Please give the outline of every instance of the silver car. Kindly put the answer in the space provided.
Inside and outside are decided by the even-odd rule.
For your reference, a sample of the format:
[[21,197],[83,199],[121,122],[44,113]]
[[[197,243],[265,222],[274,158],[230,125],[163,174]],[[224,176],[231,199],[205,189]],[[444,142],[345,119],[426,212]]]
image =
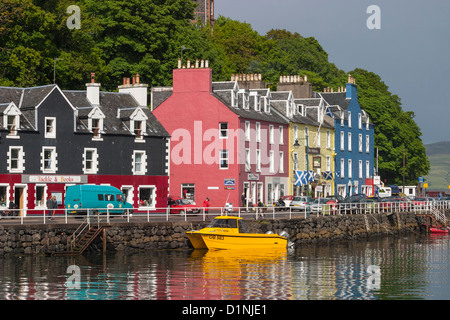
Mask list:
[[305,208],[308,208],[309,211],[309,206],[312,202],[314,200],[310,197],[304,196],[294,196],[290,205],[291,210],[305,210]]

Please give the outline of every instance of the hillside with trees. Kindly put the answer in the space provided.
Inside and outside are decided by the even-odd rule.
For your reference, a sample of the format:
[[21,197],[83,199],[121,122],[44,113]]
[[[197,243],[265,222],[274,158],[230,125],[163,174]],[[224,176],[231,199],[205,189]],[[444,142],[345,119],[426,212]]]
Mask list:
[[403,111],[400,98],[389,92],[389,88],[375,73],[360,69],[345,72],[328,60],[328,55],[315,38],[286,30],[271,30],[262,36],[248,24],[224,17],[218,17],[213,29],[193,22],[194,4],[189,0],[77,0],[81,13],[81,29],[69,29],[66,22],[70,15],[66,10],[74,2],[69,0],[3,0],[0,5],[0,86],[35,86],[53,83],[54,73],[58,85],[64,89],[83,89],[91,72],[95,72],[97,81],[101,83],[103,90],[115,91],[124,77],[139,73],[143,82],[153,86],[171,85],[173,71],[184,45],[183,59],[209,59],[215,81],[229,80],[232,73],[261,73],[264,81],[275,89],[280,75],[307,75],[315,90],[322,91],[324,87],[337,87],[346,84],[348,72],[357,80],[360,105],[369,113],[371,120],[375,125],[375,146],[379,152],[379,173],[387,183],[401,184],[403,168],[403,149],[406,155],[407,183],[415,183],[417,177],[428,174],[429,164],[421,138],[421,132],[414,120],[414,113]]

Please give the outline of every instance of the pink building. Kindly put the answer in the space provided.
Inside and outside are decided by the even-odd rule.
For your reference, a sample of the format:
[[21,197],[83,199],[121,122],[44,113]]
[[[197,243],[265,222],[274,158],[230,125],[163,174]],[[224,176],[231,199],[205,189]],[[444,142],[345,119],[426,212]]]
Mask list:
[[250,88],[240,89],[237,80],[222,82],[212,82],[212,72],[207,61],[198,62],[183,69],[180,62],[178,69],[173,70],[173,87],[153,87],[151,101],[153,113],[171,135],[170,144],[170,154],[169,183],[170,195],[191,198],[200,206],[207,196],[212,207],[222,207],[227,203],[232,203],[234,207],[243,206],[241,199],[243,192],[249,202],[256,203],[260,201],[269,206],[288,190],[289,163],[288,130],[288,121],[270,105],[270,89],[263,88],[251,89],[252,84],[261,83],[260,76],[248,76]]

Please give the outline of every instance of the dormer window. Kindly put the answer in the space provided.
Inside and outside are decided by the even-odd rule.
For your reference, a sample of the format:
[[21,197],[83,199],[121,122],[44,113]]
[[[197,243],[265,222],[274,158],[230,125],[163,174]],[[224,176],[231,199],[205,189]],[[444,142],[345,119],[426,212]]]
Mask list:
[[136,139],[142,139],[143,137],[143,121],[134,121],[134,128],[133,130],[136,137]]
[[145,142],[144,137],[146,134],[146,122],[148,118],[144,111],[139,107],[140,108],[136,108],[134,112],[130,115],[130,125],[129,129],[131,133],[135,136],[135,142]]
[[9,138],[18,138],[17,132],[20,127],[20,117],[21,113],[19,109],[14,103],[10,103],[7,108],[3,111],[3,126],[7,129],[9,133],[7,136]]
[[259,111],[257,112],[261,111],[261,97],[258,95],[256,95],[255,98],[255,111]]
[[242,94],[243,104],[243,108],[245,109],[249,109],[249,96],[248,92],[243,92]]
[[99,107],[94,107],[92,111],[89,113],[88,118],[88,128],[93,134],[93,140],[101,140],[101,135],[104,131],[103,130],[104,126],[103,125],[103,120],[105,116]]
[[231,93],[231,102],[233,107],[238,107],[238,92],[236,90],[232,90]]

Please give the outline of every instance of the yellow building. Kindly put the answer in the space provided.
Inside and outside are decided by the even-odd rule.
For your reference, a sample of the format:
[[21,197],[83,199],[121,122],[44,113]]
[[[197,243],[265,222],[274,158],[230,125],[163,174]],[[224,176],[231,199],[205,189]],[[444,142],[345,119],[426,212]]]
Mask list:
[[[307,82],[307,79],[300,76],[282,76],[277,86],[277,91],[271,92],[271,105],[279,112],[289,120],[289,143],[290,147],[289,168],[289,195],[307,195],[307,184],[298,185],[295,171],[314,171],[314,177],[309,183],[309,195],[314,197],[331,195],[335,194],[333,177],[335,169],[334,156],[335,135],[334,120],[326,114],[326,103],[320,96],[314,97],[311,84]],[[308,152],[308,161],[305,159]]]

